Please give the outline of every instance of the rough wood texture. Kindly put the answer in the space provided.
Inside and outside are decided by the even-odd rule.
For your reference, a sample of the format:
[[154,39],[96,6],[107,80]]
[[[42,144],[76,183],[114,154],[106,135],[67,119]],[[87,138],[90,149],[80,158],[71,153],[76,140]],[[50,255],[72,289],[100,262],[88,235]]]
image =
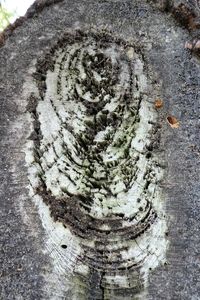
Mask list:
[[0,290],[1,299],[149,299],[199,299],[200,291],[198,280],[200,275],[199,262],[199,163],[200,159],[199,120],[199,25],[199,1],[105,1],[65,1],[36,1],[24,17],[11,26],[1,35],[0,61],[1,65],[0,82],[1,167],[1,246],[0,259],[2,263]]

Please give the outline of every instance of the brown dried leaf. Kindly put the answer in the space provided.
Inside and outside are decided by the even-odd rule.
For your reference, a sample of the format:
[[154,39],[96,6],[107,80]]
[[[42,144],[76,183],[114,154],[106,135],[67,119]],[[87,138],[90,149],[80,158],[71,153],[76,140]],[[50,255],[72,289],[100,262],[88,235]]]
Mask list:
[[159,99],[155,100],[154,104],[156,109],[159,109],[163,107],[163,100],[162,99]]
[[167,120],[169,124],[172,128],[178,128],[179,126],[180,125],[178,120],[173,116],[169,116],[168,115]]
[[196,50],[197,52],[200,48],[200,40],[195,39],[190,42],[187,41],[185,44],[185,48],[188,49],[195,51]]

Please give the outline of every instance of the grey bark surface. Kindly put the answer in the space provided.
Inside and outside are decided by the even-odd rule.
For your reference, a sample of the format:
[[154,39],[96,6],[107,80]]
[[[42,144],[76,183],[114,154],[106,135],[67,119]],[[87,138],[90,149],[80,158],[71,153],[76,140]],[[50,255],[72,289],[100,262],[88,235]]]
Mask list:
[[[0,62],[0,155],[1,162],[0,177],[0,262],[0,299],[111,299],[186,300],[190,299],[195,300],[200,298],[200,247],[199,230],[200,190],[199,186],[200,146],[200,121],[199,117],[200,99],[199,83],[200,79],[200,63],[198,46],[200,9],[198,1],[125,1],[109,0],[101,1],[89,0],[36,1],[27,13],[26,17],[18,21],[1,35]],[[158,128],[154,140],[157,144],[154,151],[163,167],[164,173],[162,181],[158,183],[161,189],[164,206],[164,216],[167,227],[165,238],[168,243],[165,262],[158,265],[155,269],[149,270],[147,284],[135,288],[111,289],[104,287],[101,281],[104,275],[102,271],[92,271],[83,280],[74,269],[70,272],[68,268],[65,275],[65,253],[60,244],[54,245],[55,249],[47,248],[47,233],[44,227],[36,205],[30,196],[28,170],[25,154],[26,144],[33,129],[33,125],[28,113],[30,101],[26,96],[29,92],[29,81],[33,67],[51,49],[64,33],[72,34],[78,30],[85,32],[108,32],[111,37],[115,37],[133,45],[137,49],[142,49],[142,56],[149,70],[154,89],[153,96],[163,99],[163,107],[157,110],[156,124]],[[170,115],[175,116],[180,122],[179,128],[172,128],[166,119]],[[59,255],[63,256],[62,274],[56,272],[54,264]],[[185,42],[190,43],[192,49],[185,48]],[[58,256],[52,256],[51,251],[58,252]]]

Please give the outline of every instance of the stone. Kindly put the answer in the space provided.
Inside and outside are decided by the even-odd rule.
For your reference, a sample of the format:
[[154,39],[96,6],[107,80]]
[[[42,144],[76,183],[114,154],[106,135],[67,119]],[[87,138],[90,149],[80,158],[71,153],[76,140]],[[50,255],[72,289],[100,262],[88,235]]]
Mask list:
[[[1,111],[0,115],[1,133],[1,220],[0,224],[2,247],[0,258],[2,262],[0,292],[2,299],[146,299],[197,299],[200,293],[198,283],[199,215],[199,176],[198,172],[200,147],[199,134],[199,52],[193,48],[198,44],[199,29],[198,25],[199,11],[198,2],[176,1],[126,1],[65,1],[36,1],[26,14],[3,32],[1,36],[0,60],[1,66]],[[157,99],[162,99],[163,105],[157,109],[155,105]],[[169,116],[178,122],[178,126],[170,125]]]

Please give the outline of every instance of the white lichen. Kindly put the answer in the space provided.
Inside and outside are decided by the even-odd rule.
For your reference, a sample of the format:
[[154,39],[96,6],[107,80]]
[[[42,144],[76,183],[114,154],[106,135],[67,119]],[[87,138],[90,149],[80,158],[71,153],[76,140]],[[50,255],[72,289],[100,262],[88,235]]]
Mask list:
[[[152,152],[151,157],[147,158],[147,147],[151,144],[153,126],[158,116],[153,108],[151,95],[147,95],[147,86],[151,85],[144,70],[144,63],[140,55],[135,52],[132,46],[126,49],[114,42],[110,42],[98,49],[100,42],[91,37],[83,42],[66,45],[54,53],[54,68],[46,72],[46,89],[41,100],[37,95],[38,101],[36,110],[41,136],[39,147],[30,142],[26,149],[30,183],[32,187],[32,196],[38,207],[43,226],[47,234],[47,251],[52,255],[55,273],[59,275],[59,281],[67,283],[61,278],[73,273],[75,268],[77,272],[86,276],[89,271],[87,262],[78,262],[77,257],[84,255],[82,246],[86,245],[91,249],[95,250],[95,243],[100,237],[95,237],[82,240],[68,227],[64,228],[61,222],[54,222],[50,215],[51,206],[48,208],[36,191],[40,186],[40,179],[45,183],[46,191],[57,199],[77,195],[89,196],[92,200],[87,211],[82,208],[82,212],[96,220],[105,220],[104,224],[99,226],[100,231],[113,230],[108,220],[117,219],[120,214],[121,230],[125,231],[132,227],[132,231],[139,232],[143,220],[149,223],[149,228],[129,239],[130,231],[124,239],[117,231],[106,241],[105,250],[111,253],[110,261],[114,260],[114,253],[118,248],[122,260],[127,266],[131,263],[138,264],[140,271],[135,278],[135,285],[139,284],[139,277],[141,282],[147,284],[149,270],[155,268],[165,261],[167,242],[165,237],[166,225],[162,200],[162,192],[157,184],[162,178],[163,172],[157,163],[157,159]],[[105,286],[111,284],[126,288],[134,284],[134,279],[130,283],[126,273],[112,276],[108,272],[104,278]],[[34,158],[35,146],[40,157],[36,160]],[[61,249],[60,244],[67,245],[67,249]],[[88,111],[92,106],[93,112]],[[126,246],[126,250],[119,250]]]

